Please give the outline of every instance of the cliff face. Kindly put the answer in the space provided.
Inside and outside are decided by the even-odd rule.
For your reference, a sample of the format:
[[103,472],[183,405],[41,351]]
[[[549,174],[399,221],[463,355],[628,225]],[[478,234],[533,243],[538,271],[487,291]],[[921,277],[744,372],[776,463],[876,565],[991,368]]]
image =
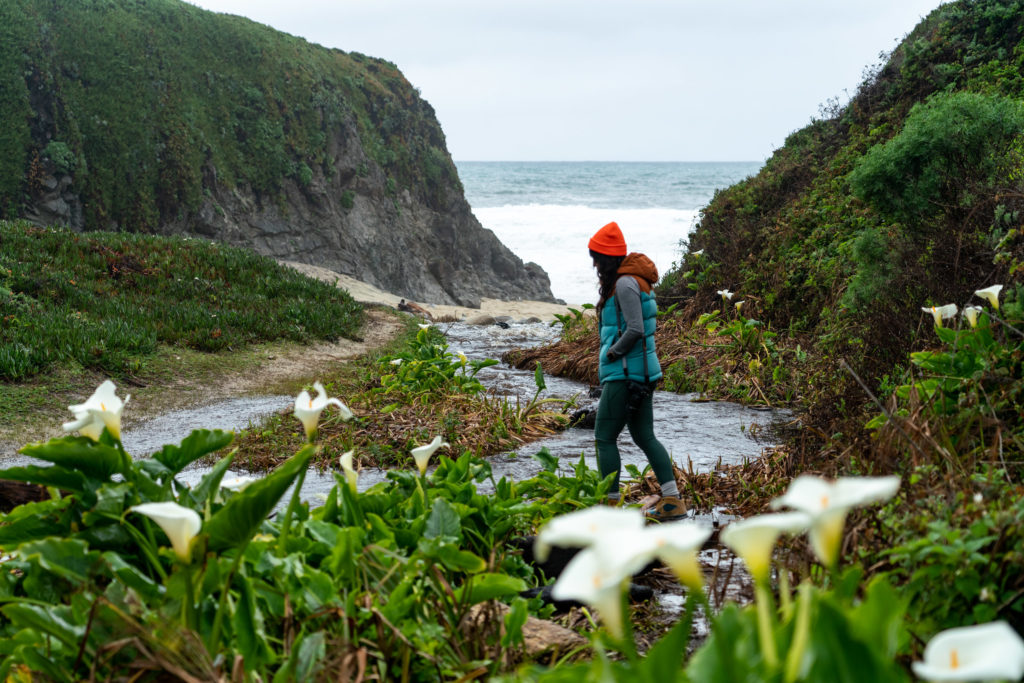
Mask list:
[[9,0],[0,10],[0,217],[24,217],[43,225],[62,224],[77,230],[117,230],[194,235],[252,248],[263,254],[330,268],[417,301],[475,306],[481,297],[553,300],[548,277],[537,264],[525,264],[472,216],[433,110],[390,62],[317,46],[238,17],[210,13],[178,0],[67,0]]

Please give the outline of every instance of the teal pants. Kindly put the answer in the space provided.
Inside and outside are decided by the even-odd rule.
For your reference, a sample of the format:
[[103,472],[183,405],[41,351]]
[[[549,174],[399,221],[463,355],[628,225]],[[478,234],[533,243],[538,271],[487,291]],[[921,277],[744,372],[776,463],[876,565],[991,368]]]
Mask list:
[[598,467],[602,477],[615,473],[612,493],[619,491],[619,474],[621,467],[621,459],[617,441],[624,427],[628,426],[630,435],[635,444],[644,452],[660,485],[674,480],[673,466],[667,451],[654,435],[652,397],[648,396],[633,415],[628,414],[626,402],[626,381],[608,381],[603,384],[595,425],[595,433]]

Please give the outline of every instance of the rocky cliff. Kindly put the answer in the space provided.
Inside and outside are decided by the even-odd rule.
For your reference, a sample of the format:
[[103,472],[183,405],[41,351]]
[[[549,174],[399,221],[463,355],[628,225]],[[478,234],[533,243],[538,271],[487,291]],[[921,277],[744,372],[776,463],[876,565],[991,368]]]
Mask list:
[[553,301],[547,275],[536,263],[525,264],[473,217],[432,108],[391,62],[318,46],[238,17],[207,12],[179,0],[67,0],[9,0],[0,10],[0,217],[24,217],[43,225],[64,225],[76,230],[119,230],[192,235],[249,247],[266,255],[323,266],[417,301],[476,306],[481,297]]

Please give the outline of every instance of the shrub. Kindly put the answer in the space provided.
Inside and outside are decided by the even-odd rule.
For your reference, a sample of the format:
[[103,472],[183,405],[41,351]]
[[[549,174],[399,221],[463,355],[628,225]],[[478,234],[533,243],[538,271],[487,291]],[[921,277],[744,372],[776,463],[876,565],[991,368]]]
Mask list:
[[938,212],[941,205],[959,207],[972,205],[978,190],[991,190],[999,178],[999,172],[1008,160],[1005,152],[1024,131],[1024,105],[1010,98],[966,92],[952,93],[942,92],[913,107],[900,133],[886,143],[873,146],[857,164],[849,177],[854,194],[872,205],[886,218],[911,225]]

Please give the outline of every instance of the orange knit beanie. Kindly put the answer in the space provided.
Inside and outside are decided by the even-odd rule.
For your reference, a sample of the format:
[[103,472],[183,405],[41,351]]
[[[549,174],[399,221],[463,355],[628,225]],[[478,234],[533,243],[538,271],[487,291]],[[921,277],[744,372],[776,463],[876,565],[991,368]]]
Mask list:
[[613,221],[605,225],[593,235],[588,244],[589,249],[595,252],[609,256],[625,256],[627,253],[626,243],[623,235],[617,223]]

